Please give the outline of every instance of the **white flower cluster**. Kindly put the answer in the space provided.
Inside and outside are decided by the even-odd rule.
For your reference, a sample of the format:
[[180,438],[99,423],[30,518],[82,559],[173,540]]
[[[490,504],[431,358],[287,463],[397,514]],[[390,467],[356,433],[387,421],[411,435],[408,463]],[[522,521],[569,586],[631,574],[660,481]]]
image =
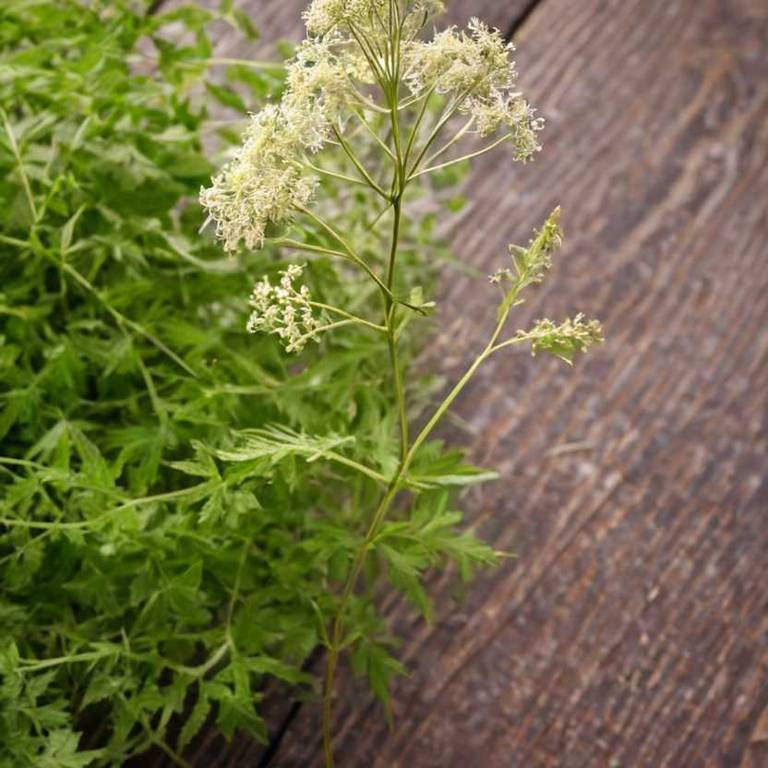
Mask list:
[[[308,33],[313,36],[322,36],[334,31],[352,29],[365,33],[379,25],[379,31],[389,18],[389,4],[399,0],[314,0],[303,14]],[[428,19],[445,11],[444,0],[411,0],[404,2],[400,0],[398,11],[402,15],[403,29],[406,33],[414,33],[420,29]]]
[[307,205],[313,195],[315,182],[304,176],[301,169],[294,161],[297,152],[296,139],[279,107],[270,106],[251,118],[251,123],[244,136],[244,142],[232,161],[214,178],[211,187],[201,190],[200,199],[210,218],[216,222],[216,235],[223,241],[225,250],[235,251],[242,239],[248,248],[260,247],[263,243],[266,227],[271,223],[277,223],[287,218],[295,207]]
[[310,338],[318,339],[316,335],[322,325],[312,312],[310,292],[306,285],[295,287],[294,282],[303,275],[304,266],[294,264],[281,271],[279,283],[274,286],[266,276],[254,287],[249,303],[253,310],[247,324],[247,330],[252,333],[262,332],[277,335],[288,352],[300,352]]
[[212,181],[211,187],[201,190],[200,199],[209,216],[216,224],[216,233],[227,251],[235,251],[242,240],[248,248],[261,247],[268,225],[282,223],[298,208],[305,207],[312,198],[317,182],[306,174],[301,162],[305,154],[318,152],[329,138],[333,122],[338,119],[350,84],[343,66],[337,61],[328,44],[310,40],[299,46],[294,60],[288,68],[286,90],[280,104],[268,106],[252,118],[243,138],[243,144],[232,160]]
[[287,69],[287,88],[280,106],[288,128],[302,146],[313,152],[318,152],[329,139],[332,123],[341,119],[344,105],[349,101],[351,87],[345,64],[333,50],[330,41],[306,40],[298,46],[294,59]]
[[376,15],[383,19],[387,17],[389,0],[314,0],[303,14],[307,30],[310,35],[321,37],[335,30],[352,27],[356,27],[365,30],[371,26]]
[[405,79],[413,93],[431,88],[441,94],[471,92],[478,97],[487,97],[493,89],[509,87],[515,73],[508,56],[513,47],[506,43],[498,31],[490,29],[477,19],[472,18],[466,31],[452,27],[435,35],[431,41],[413,40],[407,44],[403,52],[406,68]]
[[[308,175],[307,154],[315,154],[334,138],[334,129],[342,130],[348,106],[371,106],[367,95],[358,90],[356,83],[367,87],[383,76],[392,47],[397,41],[403,66],[402,77],[414,96],[426,96],[433,91],[454,98],[460,110],[472,116],[475,131],[482,137],[501,129],[506,132],[517,158],[524,161],[539,149],[535,133],[542,127],[528,103],[513,88],[516,73],[508,55],[512,49],[498,32],[473,19],[466,32],[451,28],[425,43],[415,37],[431,16],[442,9],[442,0],[314,0],[304,14],[310,37],[297,48],[296,56],[288,67],[286,89],[279,104],[270,106],[252,117],[240,149],[206,189],[201,190],[200,199],[227,251],[235,251],[243,241],[248,249],[262,246],[269,225],[279,225],[310,203],[317,183]],[[398,18],[403,36],[388,31]]]
[[462,111],[474,117],[476,130],[480,136],[485,136],[504,128],[509,134],[516,158],[525,161],[540,149],[536,136],[543,126],[543,121],[535,116],[535,111],[514,87],[517,75],[509,54],[515,49],[511,43],[506,43],[498,30],[492,30],[474,17],[470,22],[467,31],[460,31],[452,27],[438,34],[430,41],[413,40],[404,44],[405,80],[411,91],[415,94],[434,89],[437,93],[450,95],[463,100]]

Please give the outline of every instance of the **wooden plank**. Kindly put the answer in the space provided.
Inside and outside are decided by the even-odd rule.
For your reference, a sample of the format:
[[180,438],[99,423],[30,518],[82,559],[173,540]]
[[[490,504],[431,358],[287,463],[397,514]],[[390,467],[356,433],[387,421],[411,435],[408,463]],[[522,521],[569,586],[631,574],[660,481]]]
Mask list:
[[471,17],[476,17],[483,21],[490,26],[495,27],[506,33],[519,17],[525,14],[530,4],[535,4],[537,0],[447,0],[446,5],[447,11],[444,18],[445,22],[462,26],[466,24]]
[[[768,227],[764,211],[768,193],[768,73],[762,44],[768,35],[768,11],[761,1],[640,0],[546,0],[522,30],[519,60],[523,86],[549,119],[545,153],[527,168],[493,158],[478,168],[472,190],[475,206],[456,231],[456,249],[486,271],[502,260],[506,241],[520,241],[556,202],[563,202],[568,242],[552,280],[523,308],[521,325],[542,314],[558,317],[581,308],[604,319],[609,342],[572,372],[545,360],[499,357],[463,399],[458,411],[473,426],[475,459],[502,469],[504,480],[467,504],[484,535],[520,556],[478,585],[462,609],[451,606],[445,577],[434,578],[444,612],[434,629],[423,626],[397,600],[390,600],[391,621],[408,637],[402,652],[413,674],[395,687],[395,732],[388,733],[375,704],[350,681],[344,681],[335,712],[339,768],[355,766],[647,766],[760,765],[758,718],[768,705],[768,543],[765,416],[768,403]],[[441,304],[462,307],[463,319],[447,328],[433,358],[455,376],[482,339],[488,314],[484,287],[450,275]],[[273,766],[308,766],[320,764],[318,706],[308,705],[296,717]]]
[[[249,13],[260,32],[260,49],[267,54],[274,53],[274,43],[282,39],[297,42],[303,38],[304,30],[301,14],[308,4],[307,0],[243,0],[237,5]],[[440,20],[439,27],[451,24],[465,25],[472,16],[477,16],[488,24],[505,32],[521,17],[536,0],[463,0],[459,2],[447,2],[447,14]],[[253,46],[243,41],[234,30],[225,30],[216,45],[220,56],[253,56]]]

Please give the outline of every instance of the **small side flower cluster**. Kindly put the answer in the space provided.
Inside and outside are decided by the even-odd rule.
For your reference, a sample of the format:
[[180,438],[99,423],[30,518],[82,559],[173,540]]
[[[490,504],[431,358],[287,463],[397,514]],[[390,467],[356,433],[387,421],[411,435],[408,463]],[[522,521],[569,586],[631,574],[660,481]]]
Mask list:
[[552,254],[561,247],[563,240],[563,233],[559,223],[561,208],[557,207],[549,216],[542,227],[534,235],[525,249],[515,246],[510,246],[510,251],[517,273],[524,285],[539,283],[543,280],[546,273],[552,266]]
[[515,159],[525,162],[541,149],[537,134],[544,126],[543,118],[535,118],[535,110],[520,93],[495,91],[487,100],[476,99],[471,102],[470,111],[474,118],[477,133],[483,138],[501,129],[506,129]]
[[482,137],[501,129],[508,131],[516,159],[525,161],[540,149],[536,135],[543,126],[543,121],[535,116],[535,111],[514,87],[517,75],[513,63],[509,57],[515,46],[505,42],[498,30],[492,30],[474,17],[470,22],[467,31],[458,31],[454,26],[438,34],[430,41],[411,40],[403,49],[406,68],[405,81],[414,95],[429,90],[463,100],[460,110],[474,118],[476,132]]
[[253,310],[247,324],[247,330],[251,333],[268,333],[278,336],[288,352],[300,352],[305,346],[308,340],[316,338],[322,323],[312,314],[310,291],[305,284],[298,288],[293,284],[303,273],[304,265],[289,265],[285,270],[281,271],[279,283],[274,286],[266,276],[257,283],[251,295],[249,303]]
[[547,319],[538,320],[530,331],[518,331],[518,338],[527,340],[531,342],[532,353],[543,352],[551,354],[571,364],[577,352],[582,352],[603,341],[603,335],[600,323],[596,320],[586,321],[584,317],[580,312],[574,319],[569,319],[558,325]]

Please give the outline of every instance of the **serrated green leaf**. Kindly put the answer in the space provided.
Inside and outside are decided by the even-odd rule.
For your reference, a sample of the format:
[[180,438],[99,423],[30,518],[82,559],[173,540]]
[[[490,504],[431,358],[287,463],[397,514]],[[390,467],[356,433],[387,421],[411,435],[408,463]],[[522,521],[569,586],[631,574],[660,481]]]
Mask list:
[[353,667],[358,675],[365,675],[374,693],[384,707],[386,718],[391,728],[393,724],[393,719],[390,694],[390,683],[394,677],[407,674],[406,668],[398,661],[381,645],[367,642],[361,642],[352,654]]
[[177,749],[179,752],[183,751],[197,734],[205,723],[212,709],[212,703],[208,698],[204,687],[201,687],[198,697],[179,734]]

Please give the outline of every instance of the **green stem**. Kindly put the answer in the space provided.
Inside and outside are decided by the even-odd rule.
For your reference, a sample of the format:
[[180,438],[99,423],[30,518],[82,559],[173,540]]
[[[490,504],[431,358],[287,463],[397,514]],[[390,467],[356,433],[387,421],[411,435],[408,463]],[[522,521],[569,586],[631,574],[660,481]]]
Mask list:
[[309,304],[314,307],[335,313],[350,320],[366,326],[378,331],[385,332],[388,330],[385,326],[373,323],[353,314],[347,312],[337,307],[320,302],[313,301],[309,301]]
[[344,586],[338,608],[333,621],[327,658],[326,675],[323,696],[323,735],[326,763],[326,768],[333,768],[331,729],[333,681],[341,647],[345,613],[350,599],[362,572],[366,556],[375,539],[382,524],[417,452],[453,403],[467,385],[483,362],[496,350],[496,343],[509,315],[511,305],[500,316],[487,344],[440,404],[408,449],[395,474],[391,480],[375,512],[363,541],[357,549],[349,575]]
[[163,739],[156,735],[150,734],[149,739],[166,754],[172,762],[180,768],[192,768],[191,764],[169,746]]
[[[374,281],[381,289],[385,290],[391,298],[391,293],[387,287],[378,276],[368,265],[351,247],[344,237],[333,228],[330,224],[307,208],[299,207],[298,210],[306,215],[310,218],[335,239],[342,247],[347,258],[355,263],[363,269]],[[312,248],[306,248],[308,251]]]
[[[394,213],[391,240],[385,287],[382,291],[384,306],[384,320],[398,412],[400,443],[400,464],[379,504],[362,545],[358,548],[350,573],[343,590],[338,610],[333,620],[327,657],[322,706],[322,732],[326,768],[333,768],[332,719],[333,694],[335,675],[341,645],[346,608],[360,576],[367,552],[374,535],[397,493],[402,478],[407,466],[409,452],[408,441],[408,426],[405,393],[397,346],[397,305],[393,299],[393,289],[402,218],[402,201],[406,180],[405,165],[403,159],[398,110],[400,59],[400,37],[399,31],[393,35],[391,71],[392,81],[390,90],[384,89],[389,100],[395,164],[390,198]],[[399,9],[396,9],[395,22],[400,27]],[[390,14],[394,7],[397,3],[390,3]],[[337,133],[340,142],[344,143],[342,137]],[[372,187],[378,190],[377,186],[371,181]]]
[[425,165],[429,165],[434,162],[437,158],[443,154],[454,144],[458,141],[469,131],[475,120],[473,115],[458,132],[438,150],[424,160]]
[[298,337],[297,342],[303,342],[314,338],[319,334],[326,331],[335,329],[357,323],[357,321],[353,319],[342,319],[344,320],[335,321],[322,326],[320,326],[313,330]]
[[349,576],[344,586],[338,609],[333,620],[326,662],[326,672],[323,690],[322,722],[323,739],[326,768],[333,768],[332,729],[332,700],[335,675],[342,639],[344,615],[350,598],[361,573],[367,551],[375,533],[374,529],[385,514],[396,494],[401,474],[401,467],[391,481],[375,513],[370,527],[363,542],[357,550]]
[[38,220],[38,214],[28,177],[25,171],[19,147],[6,113],[4,109],[0,108],[0,115],[3,121],[5,131],[8,137],[9,143],[16,162],[29,209],[35,224]]
[[387,75],[381,68],[376,57],[376,53],[370,49],[370,45],[367,39],[357,28],[354,24],[350,23],[349,28],[351,33],[355,39],[367,61],[375,78],[382,89],[385,89],[387,81]]
[[[368,132],[378,145],[392,160],[396,162],[396,158],[394,154],[362,114],[355,110],[354,113]],[[389,114],[388,110],[386,114]]]
[[306,160],[305,159],[303,166],[319,174],[327,176],[351,183],[366,187],[371,186],[367,181],[334,171],[317,166]]
[[414,162],[408,175],[413,176],[429,149],[437,138],[444,127],[459,108],[471,91],[471,87],[464,90],[446,110],[436,124]]
[[[397,351],[397,338],[396,334],[397,324],[397,308],[389,299],[385,299],[386,308],[385,315],[388,347],[392,371],[399,422],[400,440],[400,460],[404,462],[408,449],[408,426],[405,393],[400,363]],[[393,222],[392,242],[387,277],[387,285],[391,292],[394,279],[397,252],[400,233],[402,210],[402,203],[401,198],[397,197],[393,204],[394,215]]]
[[403,164],[406,168],[417,136],[427,109],[431,97],[435,89],[434,84],[424,95],[422,104],[416,119],[412,128],[408,143],[405,152]]
[[390,199],[387,194],[373,179],[365,168],[362,163],[357,157],[349,144],[344,138],[338,129],[334,125],[333,131],[342,148],[352,162],[355,167],[364,179],[363,183],[367,183],[372,189],[385,199]]
[[409,181],[422,175],[452,166],[459,163],[478,157],[490,151],[511,137],[507,134],[488,145],[478,150],[434,166],[426,167],[419,171],[411,174],[408,179]]
[[266,241],[278,247],[284,247],[314,253],[319,253],[349,260],[349,255],[348,253],[294,240],[289,238],[277,238]]

